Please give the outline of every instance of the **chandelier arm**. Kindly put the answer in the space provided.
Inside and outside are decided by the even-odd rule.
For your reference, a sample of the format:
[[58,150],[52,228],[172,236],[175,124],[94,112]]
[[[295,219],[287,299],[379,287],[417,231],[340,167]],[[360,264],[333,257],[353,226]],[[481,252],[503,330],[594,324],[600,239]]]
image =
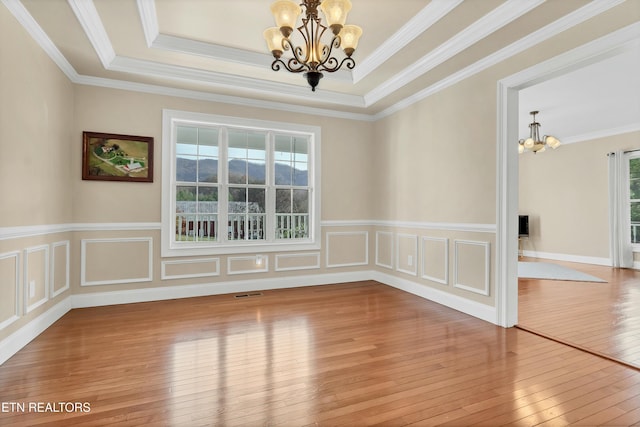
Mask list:
[[334,72],[340,69],[343,65],[352,70],[355,66],[355,62],[353,58],[347,57],[343,59],[340,63],[335,57],[331,57],[326,61],[318,67],[318,71]]
[[339,48],[341,44],[341,39],[339,35],[334,35],[331,41],[328,45],[323,45],[319,63],[318,64],[318,68],[325,66],[321,69],[328,71],[332,69],[331,65],[326,66],[327,61],[330,64],[334,63],[337,64],[337,59],[331,56],[334,48]]
[[[297,72],[304,71],[305,68],[298,69],[299,67],[303,67],[306,62],[303,49],[299,46],[294,46],[292,42],[288,38],[283,38],[282,43],[283,51],[291,50],[293,57],[286,61],[291,64],[291,68],[285,65],[285,67],[288,71]],[[283,64],[285,62],[281,61]],[[295,69],[296,71],[292,71]]]
[[294,58],[289,58],[286,62],[281,59],[277,59],[273,61],[271,67],[273,71],[278,71],[283,68],[290,72],[294,73],[298,73],[302,72],[307,71],[308,67],[305,66],[305,64],[301,64]]

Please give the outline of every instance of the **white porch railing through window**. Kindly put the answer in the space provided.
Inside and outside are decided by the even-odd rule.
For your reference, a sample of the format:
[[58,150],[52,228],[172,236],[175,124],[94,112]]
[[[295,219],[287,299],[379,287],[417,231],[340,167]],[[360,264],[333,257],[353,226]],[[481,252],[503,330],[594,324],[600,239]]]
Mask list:
[[[176,218],[176,241],[214,241],[218,239],[219,234],[218,214],[193,214],[177,213]],[[261,240],[266,238],[266,214],[228,214],[227,236],[228,240]],[[275,239],[296,239],[309,237],[309,214],[276,214]]]
[[218,231],[217,222],[218,224],[218,214],[184,214],[180,213],[176,215],[176,241],[209,241],[216,240]]
[[288,239],[305,238],[309,237],[309,214],[276,214],[276,239]]

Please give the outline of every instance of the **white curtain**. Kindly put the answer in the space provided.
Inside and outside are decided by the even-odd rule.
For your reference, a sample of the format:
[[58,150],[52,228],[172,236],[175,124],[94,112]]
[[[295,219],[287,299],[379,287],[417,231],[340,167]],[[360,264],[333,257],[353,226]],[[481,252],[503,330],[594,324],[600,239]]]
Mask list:
[[628,187],[627,189],[628,161],[623,151],[616,151],[618,152],[608,154],[609,172],[609,233],[611,266],[616,267],[629,268],[633,266],[633,254],[630,241],[630,224],[628,206]]

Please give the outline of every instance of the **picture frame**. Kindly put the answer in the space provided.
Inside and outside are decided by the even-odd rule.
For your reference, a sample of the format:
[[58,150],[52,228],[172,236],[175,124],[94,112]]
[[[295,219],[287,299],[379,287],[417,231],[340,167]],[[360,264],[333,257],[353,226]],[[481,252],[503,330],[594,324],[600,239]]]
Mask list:
[[82,180],[144,182],[153,182],[153,156],[154,138],[150,137],[83,131]]

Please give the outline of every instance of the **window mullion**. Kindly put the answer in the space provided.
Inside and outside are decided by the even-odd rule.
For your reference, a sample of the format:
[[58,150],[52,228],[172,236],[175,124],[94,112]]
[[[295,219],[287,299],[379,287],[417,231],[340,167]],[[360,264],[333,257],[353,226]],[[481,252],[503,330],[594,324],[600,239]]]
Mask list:
[[218,207],[219,229],[220,243],[226,243],[229,241],[228,234],[228,179],[227,165],[228,161],[228,133],[226,127],[220,127],[219,134],[218,179],[219,185]]
[[266,212],[266,233],[265,240],[271,243],[275,241],[275,181],[274,172],[275,166],[274,161],[275,139],[274,133],[270,131],[267,135],[266,164],[266,204],[265,208]]

